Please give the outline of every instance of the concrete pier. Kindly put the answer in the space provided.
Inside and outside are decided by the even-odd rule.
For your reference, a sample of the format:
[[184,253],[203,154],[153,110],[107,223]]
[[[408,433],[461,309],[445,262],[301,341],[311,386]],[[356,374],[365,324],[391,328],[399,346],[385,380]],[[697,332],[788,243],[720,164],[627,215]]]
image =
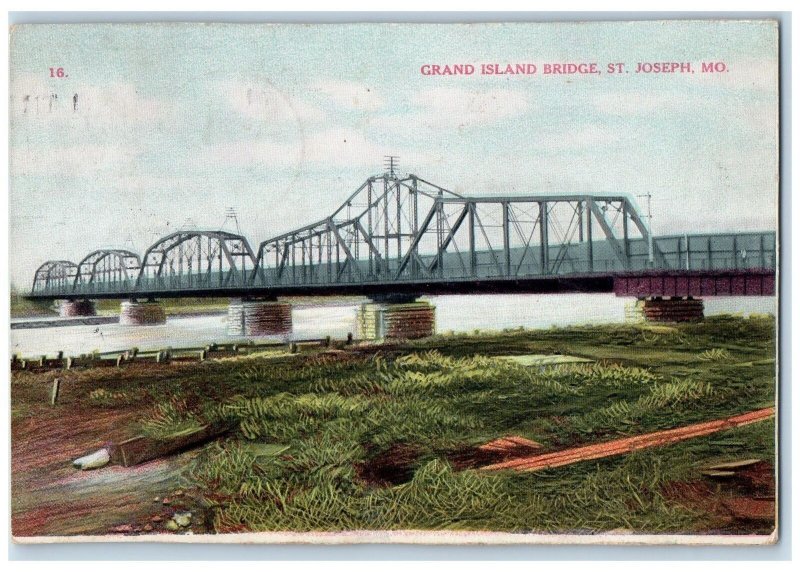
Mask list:
[[654,322],[682,322],[701,321],[704,317],[704,304],[703,299],[674,297],[666,298],[655,297],[651,298],[640,299],[627,305],[625,309],[625,321],[629,323]]
[[120,324],[137,326],[142,325],[158,325],[166,323],[166,315],[163,307],[159,302],[153,301],[142,302],[133,300],[131,301],[122,301],[120,309]]
[[358,314],[358,331],[360,339],[369,340],[396,339],[416,339],[430,336],[435,333],[435,307],[427,301],[412,299],[379,299],[361,305]]
[[273,300],[231,299],[228,311],[227,324],[228,335],[235,336],[250,336],[289,335],[292,330],[292,307],[290,303]]
[[59,315],[62,317],[75,317],[96,316],[96,307],[94,302],[90,300],[63,300],[59,306]]

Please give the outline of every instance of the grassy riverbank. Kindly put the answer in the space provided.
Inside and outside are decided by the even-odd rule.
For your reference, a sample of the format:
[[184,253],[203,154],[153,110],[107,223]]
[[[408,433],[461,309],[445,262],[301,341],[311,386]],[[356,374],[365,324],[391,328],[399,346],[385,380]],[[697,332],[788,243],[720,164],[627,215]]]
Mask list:
[[[71,374],[62,409],[102,417],[125,413],[125,431],[159,437],[211,423],[231,425],[230,434],[187,457],[181,475],[168,485],[186,490],[203,511],[210,531],[398,529],[440,529],[592,533],[619,530],[641,533],[768,533],[774,524],[757,519],[736,517],[720,508],[735,491],[700,474],[703,468],[717,462],[756,458],[774,467],[774,423],[764,422],[665,447],[528,474],[481,471],[476,446],[505,435],[518,435],[554,450],[724,417],[775,404],[774,318],[713,317],[702,323],[672,327],[620,326],[577,327],[468,336],[441,336],[413,343],[355,348],[351,351],[288,355],[278,353],[157,369],[139,368],[77,371]],[[14,373],[12,387],[14,447],[30,447],[24,429],[39,409],[49,374]],[[535,355],[584,357],[587,362],[546,364]],[[17,484],[13,496],[33,495]],[[767,469],[767,486],[775,480]]]
[[52,302],[48,301],[31,301],[24,298],[22,293],[12,288],[10,295],[10,318],[16,318],[58,316],[58,312]]
[[[172,298],[159,300],[168,316],[189,316],[213,313],[226,313],[230,302],[229,298]],[[58,316],[58,309],[53,301],[34,301],[26,300],[20,292],[12,290],[10,302],[10,312],[11,318],[18,318]],[[307,305],[316,303],[349,302],[357,303],[364,298],[338,296],[340,297],[289,297],[280,299],[299,305]],[[98,315],[119,315],[120,300],[95,300]]]
[[[187,316],[211,313],[227,313],[229,298],[180,298],[160,300],[168,316]],[[10,309],[11,318],[20,318],[54,316],[58,316],[58,309],[53,301],[32,301],[24,299],[21,294],[12,291]],[[95,300],[97,314],[102,315],[118,315],[120,308],[120,300]]]

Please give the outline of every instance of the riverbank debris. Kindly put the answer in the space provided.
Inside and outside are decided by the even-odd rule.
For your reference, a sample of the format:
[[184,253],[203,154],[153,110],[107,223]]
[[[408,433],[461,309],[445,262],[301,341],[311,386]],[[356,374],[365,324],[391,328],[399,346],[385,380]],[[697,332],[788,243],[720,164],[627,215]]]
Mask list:
[[527,354],[525,355],[518,355],[498,356],[498,358],[515,363],[522,366],[544,366],[581,363],[592,363],[594,360],[577,356],[564,355],[560,354]]
[[184,528],[188,527],[191,523],[192,519],[192,513],[188,511],[183,512],[175,512],[172,519],[179,527]]
[[512,435],[499,438],[479,446],[477,450],[484,453],[494,453],[504,457],[517,457],[540,450],[543,446],[539,443],[516,435]]
[[[188,449],[205,443],[220,436],[228,431],[230,427],[223,425],[206,425],[195,430],[161,438],[156,438],[140,435],[131,438],[116,444],[109,444],[98,450],[73,461],[73,466],[78,469],[85,470],[100,468],[110,463],[119,464],[125,467],[129,467],[162,457],[181,452]],[[167,506],[172,501],[168,498],[164,498],[161,502]],[[159,502],[158,497],[153,502]]]
[[73,461],[73,466],[78,469],[83,470],[90,470],[100,468],[108,464],[111,459],[109,449],[104,447],[90,454],[84,456]]
[[190,432],[183,432],[177,435],[160,438],[156,438],[140,435],[118,443],[112,460],[126,467],[130,467],[161,457],[177,453],[209,441],[220,436],[228,431],[230,427],[223,425],[206,425]]
[[50,399],[50,405],[55,406],[58,400],[60,389],[61,379],[56,377],[53,381],[51,390]]
[[760,459],[744,459],[746,460],[735,461],[723,463],[719,463],[708,467],[701,471],[701,475],[712,478],[722,478],[735,477],[743,470],[749,468],[762,462]]
[[526,472],[532,472],[597,459],[631,453],[637,450],[667,445],[674,443],[765,420],[774,416],[776,408],[770,407],[718,420],[690,425],[678,428],[568,449],[555,452],[519,458],[482,467],[482,470],[512,470]]

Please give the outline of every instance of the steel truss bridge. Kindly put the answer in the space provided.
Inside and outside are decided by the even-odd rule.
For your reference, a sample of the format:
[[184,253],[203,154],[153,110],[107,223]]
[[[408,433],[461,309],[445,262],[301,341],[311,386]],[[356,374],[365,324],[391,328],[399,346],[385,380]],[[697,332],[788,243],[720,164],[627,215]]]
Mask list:
[[370,296],[505,292],[615,292],[619,295],[655,296],[771,295],[775,292],[776,232],[710,233],[652,237],[632,198],[624,195],[594,195],[462,196],[414,175],[398,176],[393,171],[368,178],[335,212],[322,220],[263,241],[255,251],[244,236],[220,230],[184,230],[161,238],[141,255],[128,250],[106,249],[93,251],[80,261],[54,260],[45,263],[36,271],[30,299],[145,298],[198,296],[273,297],[286,295],[357,294]]

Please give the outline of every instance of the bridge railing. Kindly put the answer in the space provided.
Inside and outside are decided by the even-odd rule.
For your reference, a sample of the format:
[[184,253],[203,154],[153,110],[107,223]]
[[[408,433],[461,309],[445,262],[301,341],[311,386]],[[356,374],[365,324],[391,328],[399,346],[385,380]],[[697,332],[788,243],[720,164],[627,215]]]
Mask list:
[[666,267],[673,269],[696,270],[722,270],[756,268],[774,268],[776,264],[776,233],[772,232],[762,233],[740,233],[706,234],[664,236],[656,238],[656,244],[666,260]]

